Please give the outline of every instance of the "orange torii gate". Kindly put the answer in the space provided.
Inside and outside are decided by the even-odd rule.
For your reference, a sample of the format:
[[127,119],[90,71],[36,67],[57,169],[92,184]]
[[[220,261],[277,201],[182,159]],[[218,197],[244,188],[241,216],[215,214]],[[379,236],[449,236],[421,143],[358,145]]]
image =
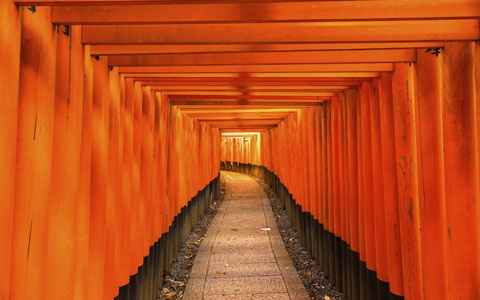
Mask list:
[[220,163],[262,176],[274,186],[297,221],[306,246],[338,288],[350,299],[480,299],[480,203],[479,194],[480,92],[480,2],[476,0],[325,1],[181,0],[4,0],[0,2],[0,192],[0,246],[0,296],[4,299],[153,299],[161,274],[175,251],[174,244],[183,237],[180,228],[188,210],[204,204],[215,190]]

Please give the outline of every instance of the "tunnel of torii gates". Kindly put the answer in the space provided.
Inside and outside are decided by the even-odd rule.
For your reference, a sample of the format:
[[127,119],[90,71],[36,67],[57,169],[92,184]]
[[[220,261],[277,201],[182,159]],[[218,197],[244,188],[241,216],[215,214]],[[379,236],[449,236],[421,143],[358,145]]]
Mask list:
[[197,220],[218,191],[220,168],[258,175],[271,185],[283,201],[309,250],[331,280],[349,299],[480,300],[480,216],[479,183],[480,128],[480,0],[381,0],[350,1],[200,0],[0,0],[0,299],[5,300],[42,299],[154,299],[165,271],[185,236],[186,220]]

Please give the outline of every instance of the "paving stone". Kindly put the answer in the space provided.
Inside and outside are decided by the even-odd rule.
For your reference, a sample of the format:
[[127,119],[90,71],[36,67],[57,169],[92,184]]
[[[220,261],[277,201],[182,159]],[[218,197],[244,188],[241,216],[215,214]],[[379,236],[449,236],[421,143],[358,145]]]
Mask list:
[[287,293],[272,293],[270,294],[252,294],[230,295],[209,295],[204,298],[206,300],[290,300],[289,294]]
[[233,252],[254,251],[252,250],[261,251],[273,251],[269,242],[247,242],[243,243],[233,242],[218,242],[213,245],[212,251],[219,252]]
[[278,263],[230,263],[226,262],[221,264],[212,264],[209,269],[207,276],[209,278],[221,278],[238,277],[273,276],[277,276],[281,275],[281,273],[277,264]]
[[298,275],[288,276],[283,277],[289,293],[292,300],[308,300],[310,299],[301,280]]
[[201,264],[195,261],[195,262],[190,273],[190,278],[199,278],[203,280],[207,276],[207,272],[209,267],[208,263],[204,264]]
[[203,278],[190,278],[187,285],[184,296],[183,295],[183,300],[198,300],[203,298],[203,294],[205,283],[205,279]]
[[213,251],[210,260],[210,264],[224,264],[229,262],[234,263],[246,263],[250,262],[253,263],[272,262],[276,262],[273,252],[264,252],[260,253],[257,251],[246,251],[242,253],[223,253]]
[[220,228],[217,234],[217,238],[223,235],[232,236],[268,236],[270,232],[261,230],[262,227],[256,228],[236,228],[234,227],[230,228]]
[[285,284],[281,276],[263,276],[259,277],[248,277],[228,278],[206,279],[204,295],[217,294],[239,294],[252,293],[252,294],[269,292],[270,293],[282,293],[287,292]]
[[270,239],[268,235],[238,235],[235,233],[231,234],[233,235],[217,235],[216,240],[215,238],[214,246],[217,246],[219,244],[231,244],[235,245],[242,244],[268,244],[270,243]]
[[[225,299],[236,300],[308,300],[308,295],[289,257],[279,233],[269,201],[265,194],[256,181],[249,177],[238,173],[224,172],[224,177],[226,181],[226,191],[224,200],[209,228],[197,254],[184,297],[187,300],[221,300]],[[262,231],[267,226],[270,230]]]

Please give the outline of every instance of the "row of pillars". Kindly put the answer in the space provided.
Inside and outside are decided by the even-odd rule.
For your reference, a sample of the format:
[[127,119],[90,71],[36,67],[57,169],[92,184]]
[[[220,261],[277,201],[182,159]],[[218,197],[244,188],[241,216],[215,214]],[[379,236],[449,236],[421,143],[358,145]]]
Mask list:
[[192,230],[203,217],[209,207],[217,197],[220,189],[220,174],[194,197],[188,203],[175,218],[168,230],[149,248],[149,254],[144,257],[142,265],[138,267],[138,272],[130,277],[129,283],[120,287],[118,296],[114,300],[154,300],[161,297],[161,289],[165,273],[170,269],[174,260],[178,255],[179,249],[189,236]]

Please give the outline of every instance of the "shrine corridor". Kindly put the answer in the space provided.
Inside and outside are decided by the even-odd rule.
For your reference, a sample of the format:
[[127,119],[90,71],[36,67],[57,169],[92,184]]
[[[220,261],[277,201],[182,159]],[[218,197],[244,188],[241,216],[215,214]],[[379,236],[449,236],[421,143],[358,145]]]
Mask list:
[[[186,299],[305,299],[314,287],[322,286],[351,300],[480,300],[480,0],[0,0],[0,300],[177,300],[179,291],[164,290],[177,263],[199,251],[195,263],[186,264],[181,277]],[[223,197],[221,175],[226,179],[226,198],[204,240],[180,257],[187,241],[214,214],[216,199]],[[298,244],[316,273],[306,276],[282,230],[296,232]],[[277,230],[269,204],[276,211]],[[283,228],[285,219],[293,224]]]

